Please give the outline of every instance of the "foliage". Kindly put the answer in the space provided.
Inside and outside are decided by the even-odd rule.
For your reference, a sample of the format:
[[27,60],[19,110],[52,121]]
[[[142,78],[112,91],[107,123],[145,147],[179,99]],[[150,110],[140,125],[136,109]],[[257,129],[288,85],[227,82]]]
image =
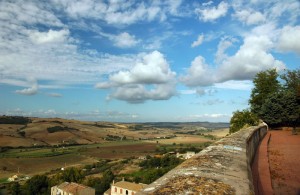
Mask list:
[[84,176],[85,176],[81,170],[77,169],[78,168],[70,167],[72,168],[65,169],[62,174],[62,180],[68,182],[74,182],[79,183],[83,180]]
[[252,112],[260,117],[258,112],[266,99],[272,94],[278,91],[280,87],[280,84],[277,78],[278,78],[278,74],[275,69],[270,69],[272,70],[263,71],[258,73],[253,79],[254,87],[252,90],[251,95],[249,102],[251,106],[251,110]]
[[[275,70],[270,70],[258,73],[254,79],[254,88],[251,94],[251,98],[249,102],[251,106],[251,110],[272,127],[273,126],[288,126],[295,127],[300,124],[300,115],[299,117],[300,109],[300,70],[286,71],[283,75],[278,75]],[[278,77],[280,76],[282,82],[279,84]]]
[[9,189],[10,194],[14,195],[18,195],[21,194],[21,186],[18,182],[14,182],[10,184]]
[[286,74],[281,75],[281,77],[284,81],[283,87],[285,88],[283,89],[289,90],[294,92],[296,96],[298,101],[299,101],[300,97],[300,69],[298,70],[290,71],[290,70],[285,73]]
[[138,183],[143,183],[147,184],[151,183],[157,179],[162,176],[170,170],[172,169],[182,162],[182,160],[170,155],[166,155],[161,158],[148,156],[146,160],[142,161],[139,165],[142,169],[133,173],[128,175],[123,175],[127,178],[125,179],[131,181]]
[[139,164],[140,167],[148,169],[147,168],[165,167],[174,167],[178,165],[178,164],[182,161],[174,156],[168,155],[166,155],[161,158],[155,157],[150,157],[150,158],[143,161]]
[[230,121],[230,128],[229,132],[232,133],[238,131],[248,125],[249,126],[253,126],[258,125],[259,120],[255,114],[254,114],[250,111],[246,109],[242,111],[238,111],[234,112],[232,117]]
[[22,124],[27,125],[25,124],[31,123],[31,120],[28,118],[20,116],[0,116],[0,124]]
[[61,126],[55,126],[51,127],[48,127],[47,130],[49,133],[53,133],[67,130],[77,130],[79,129],[72,128]]
[[107,190],[109,189],[110,185],[114,178],[114,175],[111,170],[108,170],[103,173],[103,177],[101,178],[95,178],[91,177],[87,179],[86,185],[87,185],[94,188],[96,192],[96,194],[102,194]]
[[292,91],[281,91],[275,94],[274,94],[267,99],[260,110],[260,115],[263,120],[267,123],[272,125],[273,126],[280,126],[282,125],[295,127],[299,121],[299,115],[300,111],[299,109],[300,107],[298,102],[297,104],[297,99],[295,95]]
[[44,194],[48,194],[48,189],[50,186],[48,185],[48,181],[49,181],[47,176],[45,175],[36,175],[26,181],[26,183],[24,187],[25,194],[29,194],[27,195],[33,194],[40,195]]

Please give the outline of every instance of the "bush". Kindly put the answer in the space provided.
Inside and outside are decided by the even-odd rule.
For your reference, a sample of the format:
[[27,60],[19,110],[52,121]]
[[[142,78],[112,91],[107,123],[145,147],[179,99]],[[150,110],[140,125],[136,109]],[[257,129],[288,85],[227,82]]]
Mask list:
[[250,111],[246,109],[247,110],[239,111],[234,112],[232,117],[230,121],[230,131],[228,132],[232,133],[236,132],[243,128],[247,126],[253,126],[258,125],[259,121],[258,117]]

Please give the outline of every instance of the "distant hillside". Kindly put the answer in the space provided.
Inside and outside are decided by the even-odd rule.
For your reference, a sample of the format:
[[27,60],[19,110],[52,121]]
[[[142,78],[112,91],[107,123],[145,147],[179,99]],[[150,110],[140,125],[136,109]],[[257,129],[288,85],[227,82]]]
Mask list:
[[207,129],[211,130],[227,128],[229,127],[229,123],[213,123],[205,122],[183,123],[162,122],[146,123],[123,123],[101,122],[92,122],[54,118],[42,118],[11,116],[0,116],[0,147],[19,147],[46,146],[67,145],[88,144],[101,143],[113,141],[132,140],[144,140],[153,139],[159,137],[175,137],[184,134],[200,134],[202,129]]
[[192,126],[197,126],[206,128],[211,129],[229,128],[230,124],[229,123],[219,122],[221,123],[203,122],[152,122],[148,123],[141,123],[145,125],[154,127],[159,128],[163,128],[178,129],[182,129],[183,127]]

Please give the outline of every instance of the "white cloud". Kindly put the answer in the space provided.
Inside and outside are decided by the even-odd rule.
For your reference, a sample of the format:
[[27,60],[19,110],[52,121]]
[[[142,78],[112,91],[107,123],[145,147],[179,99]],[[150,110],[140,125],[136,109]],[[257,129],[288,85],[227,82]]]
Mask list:
[[205,62],[205,60],[202,56],[198,56],[192,61],[191,65],[187,71],[187,75],[183,76],[180,77],[180,81],[187,85],[188,86],[192,87],[197,86],[208,86],[213,84],[214,83],[214,79],[213,72]]
[[4,20],[9,20],[7,21],[13,20],[12,25],[19,24],[25,24],[30,25],[41,24],[59,27],[63,27],[63,23],[57,18],[53,12],[46,10],[47,6],[42,4],[41,2],[32,2],[28,1],[25,3],[21,0],[18,0],[14,1],[1,1],[0,4],[0,18]]
[[224,103],[224,101],[219,99],[209,99],[211,100],[208,100],[202,104],[205,105],[210,105],[208,106],[219,104]]
[[135,23],[139,21],[146,21],[144,20],[152,21],[156,19],[162,21],[166,19],[167,15],[172,15],[179,16],[179,8],[182,2],[181,0],[173,1],[175,0],[169,1],[140,2],[128,1],[111,1],[105,2],[94,0],[84,0],[86,1],[71,0],[61,1],[57,0],[53,0],[52,3],[57,7],[62,8],[69,17],[76,19],[80,18],[95,19],[99,19],[104,21],[108,24],[119,25],[129,25]]
[[114,41],[114,45],[116,45],[118,47],[123,48],[127,48],[135,46],[140,42],[140,40],[136,40],[135,36],[133,35],[128,34],[127,32],[124,32],[118,35],[113,37],[112,40]]
[[273,43],[268,36],[262,35],[261,36],[257,35],[250,35],[245,38],[243,44],[240,48],[234,55],[229,57],[225,60],[223,62],[218,69],[217,78],[218,78],[218,82],[222,82],[230,80],[251,80],[258,72],[269,69],[275,68],[279,70],[286,68],[283,62],[275,59],[271,53],[268,51],[273,47]]
[[66,41],[69,35],[69,31],[68,29],[64,29],[56,31],[51,29],[47,32],[42,32],[36,31],[30,32],[29,36],[33,42],[38,44],[51,43],[55,43],[62,42]]
[[300,26],[286,26],[282,29],[281,29],[277,47],[280,51],[287,52],[291,51],[296,53],[300,54]]
[[[199,56],[194,59],[187,71],[186,75],[181,77],[179,80],[189,87],[211,86],[215,83],[221,83],[232,80],[237,80],[241,81],[246,80],[251,80],[258,72],[274,68],[278,70],[283,70],[286,66],[283,62],[275,58],[271,52],[276,48],[282,51],[292,50],[297,52],[298,48],[297,33],[300,29],[287,27],[282,30],[276,29],[274,24],[270,23],[268,23],[255,27],[249,32],[244,34],[243,42],[235,53],[231,55],[227,54],[226,50],[234,44],[237,40],[236,38],[228,37],[223,37],[219,43],[215,57],[216,68],[211,68],[205,63],[205,59],[203,57]],[[276,39],[277,41],[280,34],[280,37],[278,47],[276,44]]]
[[183,121],[208,121],[215,122],[226,121],[226,122],[230,121],[231,115],[227,114],[217,113],[210,113],[208,114],[198,114],[190,115],[181,119]]
[[33,78],[29,78],[28,81],[28,85],[32,85],[28,88],[27,88],[20,90],[16,90],[15,92],[22,95],[35,95],[38,91],[38,86],[37,81]]
[[200,34],[197,39],[197,40],[192,43],[191,47],[193,47],[193,48],[198,46],[201,45],[204,39],[204,35],[202,34]]
[[[35,10],[40,6],[31,3],[27,5],[16,2],[15,4],[0,1],[0,6],[1,12],[0,17],[2,22],[0,22],[0,70],[1,74],[0,83],[18,86],[28,88],[17,92],[22,93],[34,93],[35,89],[28,85],[23,81],[32,76],[44,84],[38,86],[41,88],[60,88],[76,84],[93,84],[99,81],[99,76],[103,74],[108,74],[129,67],[135,62],[134,55],[112,55],[98,52],[94,50],[85,50],[80,48],[79,41],[73,38],[67,27],[61,28],[58,22],[52,22],[47,17],[51,13],[39,15],[40,11]],[[41,20],[36,20],[32,18],[31,25],[27,25],[29,21],[18,20],[10,16],[21,14],[15,12],[22,12],[22,15],[31,15],[26,11],[32,11],[32,14],[36,14],[36,18],[42,18],[45,22],[41,24],[48,26],[49,30],[39,31],[37,26]],[[58,26],[52,28],[56,23]]]
[[259,72],[268,69],[275,68],[279,70],[286,68],[282,61],[276,60],[273,56],[269,51],[273,46],[273,43],[268,36],[262,35],[261,36],[255,35],[250,35],[245,38],[243,44],[240,48],[234,55],[229,57],[225,60],[223,62],[218,68],[217,75],[217,82],[222,82],[230,80],[250,80]]
[[242,90],[249,91],[253,88],[253,84],[252,81],[248,80],[242,81],[238,81],[230,80],[222,83],[218,83],[214,84],[215,89],[216,88],[223,89],[227,89]]
[[114,98],[117,99],[124,100],[131,103],[141,103],[147,100],[163,100],[171,98],[172,96],[176,94],[175,85],[175,79],[176,73],[171,70],[167,62],[162,54],[157,51],[155,51],[148,54],[143,55],[136,63],[131,69],[117,72],[109,76],[109,81],[96,84],[95,87],[102,89],[113,88],[114,90],[112,94],[107,98],[110,99]]
[[129,71],[121,71],[117,73],[110,76],[110,80],[113,82],[120,84],[135,84],[139,83],[146,84],[158,84],[165,83],[171,80],[175,77],[176,74],[170,70],[169,65],[162,54],[157,51],[155,51],[151,53],[144,56],[141,62],[136,63],[134,67]]
[[51,97],[58,97],[56,98],[62,97],[62,94],[56,93],[48,93],[47,95]]
[[38,91],[38,86],[36,85],[33,86],[29,88],[27,88],[20,90],[16,90],[15,92],[22,95],[35,95]]
[[268,20],[277,21],[278,23],[280,19],[284,18],[284,21],[282,21],[286,24],[293,24],[297,22],[298,18],[300,15],[300,2],[297,0],[291,0],[289,1],[274,1],[266,10],[266,12],[268,16]]
[[208,6],[214,3],[212,2],[214,1],[209,1],[201,4],[204,6]]
[[217,7],[205,8],[202,9],[198,8],[194,11],[199,15],[199,19],[205,22],[210,22],[214,21],[219,18],[225,16],[229,8],[229,6],[226,2],[222,1]]
[[226,53],[225,52],[227,49],[233,45],[233,43],[237,42],[237,39],[229,37],[223,37],[219,43],[218,46],[217,51],[215,55],[216,56],[216,60],[214,60],[218,63],[216,64],[219,64],[228,57]]
[[238,11],[234,14],[234,18],[235,17],[242,22],[248,25],[253,25],[261,23],[267,20],[266,19],[266,18],[261,12],[257,11],[244,10],[246,9]]

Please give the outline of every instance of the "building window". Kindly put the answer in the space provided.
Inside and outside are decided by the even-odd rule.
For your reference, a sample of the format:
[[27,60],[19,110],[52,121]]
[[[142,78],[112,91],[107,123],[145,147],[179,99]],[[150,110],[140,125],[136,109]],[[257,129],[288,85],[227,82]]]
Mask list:
[[128,195],[128,190],[126,190],[126,195]]
[[122,194],[122,189],[120,189],[120,193]]
[[132,192],[131,195],[134,195],[134,192]]
[[115,186],[115,192],[117,192],[117,188]]

